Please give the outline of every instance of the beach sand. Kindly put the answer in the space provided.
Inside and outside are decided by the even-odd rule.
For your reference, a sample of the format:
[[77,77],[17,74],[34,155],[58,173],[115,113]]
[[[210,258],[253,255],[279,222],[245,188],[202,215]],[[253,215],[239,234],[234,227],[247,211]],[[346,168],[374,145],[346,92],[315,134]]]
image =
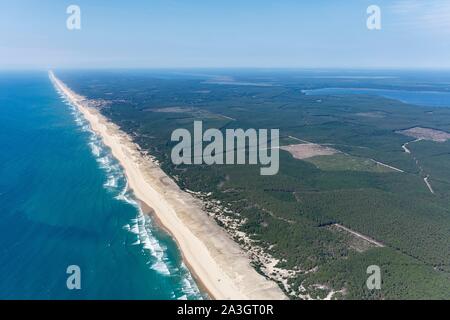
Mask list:
[[255,269],[250,265],[250,259],[243,251],[214,220],[203,211],[200,201],[184,191],[153,162],[150,157],[142,155],[137,146],[130,137],[102,115],[97,109],[89,107],[85,98],[73,92],[50,71],[49,76],[54,84],[79,110],[90,124],[91,128],[102,137],[104,144],[110,148],[114,157],[118,160],[124,169],[130,187],[136,196],[143,204],[145,211],[155,216],[160,223],[173,237],[176,241],[186,264],[193,275],[199,283],[200,287],[206,290],[213,299],[286,299],[285,295],[275,282],[269,280],[257,273]]

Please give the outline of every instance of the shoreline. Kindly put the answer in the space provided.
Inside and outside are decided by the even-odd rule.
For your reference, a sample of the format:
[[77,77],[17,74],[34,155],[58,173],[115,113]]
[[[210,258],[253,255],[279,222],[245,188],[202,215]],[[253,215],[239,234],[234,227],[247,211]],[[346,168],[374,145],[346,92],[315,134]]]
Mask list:
[[[196,284],[198,288],[201,293],[205,293],[210,299],[215,300],[224,300],[226,299],[216,298],[211,292],[205,285],[202,281],[200,277],[195,273],[195,271],[189,263],[180,247],[178,240],[174,237],[173,233],[165,226],[163,224],[158,216],[153,209],[146,203],[140,199],[136,199],[144,214],[151,216],[156,226],[161,229],[169,235],[173,240],[175,242],[182,259],[186,267],[189,271]],[[234,299],[233,297],[229,299]]]
[[175,242],[182,259],[186,267],[189,271],[196,284],[198,288],[201,293],[206,293],[209,298],[217,300],[203,283],[199,277],[195,272],[180,249],[180,246],[177,239],[174,236],[170,230],[165,227],[155,212],[153,208],[151,208],[148,204],[138,198],[137,201],[144,215],[150,216],[157,227],[161,229],[165,232],[170,235],[170,236]]
[[212,298],[220,300],[227,299],[234,299],[245,300],[252,299],[269,300],[288,299],[276,283],[259,274],[250,264],[250,259],[245,253],[211,217],[202,209],[198,199],[180,189],[176,183],[160,169],[160,167],[149,158],[142,155],[130,137],[105,117],[96,109],[87,105],[88,100],[72,91],[50,71],[49,76],[52,82],[78,109],[89,123],[92,130],[99,134],[104,144],[110,148],[113,155],[119,162],[123,168],[131,189],[138,200],[144,203],[147,207],[151,208],[158,222],[175,239],[184,261],[200,288],[204,289]]

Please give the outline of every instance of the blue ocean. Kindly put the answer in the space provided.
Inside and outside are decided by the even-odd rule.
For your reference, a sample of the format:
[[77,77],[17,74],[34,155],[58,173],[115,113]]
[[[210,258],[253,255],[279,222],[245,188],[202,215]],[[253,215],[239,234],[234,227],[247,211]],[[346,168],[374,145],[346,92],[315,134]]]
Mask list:
[[[0,73],[0,299],[198,299],[203,297],[182,260],[180,253],[171,237],[157,226],[148,216],[143,214],[133,196],[127,189],[127,182],[122,169],[77,111],[59,96],[45,72]],[[68,289],[68,266],[78,266],[80,271],[79,277],[80,289]]]

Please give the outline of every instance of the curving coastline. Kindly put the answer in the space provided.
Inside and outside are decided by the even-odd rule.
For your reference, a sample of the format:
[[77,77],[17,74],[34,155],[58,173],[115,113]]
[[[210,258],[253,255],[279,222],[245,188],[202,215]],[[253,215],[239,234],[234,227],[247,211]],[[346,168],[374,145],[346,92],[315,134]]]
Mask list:
[[153,210],[155,216],[166,230],[171,234],[178,244],[186,264],[202,287],[215,299],[287,299],[277,284],[261,276],[250,264],[250,260],[237,244],[202,210],[201,203],[189,194],[183,191],[149,158],[142,155],[129,136],[106,118],[95,108],[89,107],[88,100],[72,91],[50,71],[49,76],[54,85],[75,105],[84,116],[93,130],[101,136],[104,143],[123,167],[130,187],[137,198]]

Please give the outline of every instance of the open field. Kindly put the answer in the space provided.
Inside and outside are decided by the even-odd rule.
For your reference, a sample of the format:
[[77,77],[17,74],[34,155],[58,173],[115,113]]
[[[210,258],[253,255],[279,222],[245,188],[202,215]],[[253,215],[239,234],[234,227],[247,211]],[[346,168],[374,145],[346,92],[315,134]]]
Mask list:
[[417,139],[434,141],[437,142],[446,142],[444,141],[450,140],[450,133],[443,131],[427,128],[415,127],[409,129],[397,131],[399,133],[403,134],[407,136],[413,137]]
[[359,171],[376,172],[380,173],[385,172],[387,173],[396,171],[390,168],[379,164],[370,159],[361,158],[340,153],[332,156],[317,156],[307,159],[307,161],[313,164],[318,168],[325,171]]
[[338,152],[338,151],[329,147],[325,147],[317,144],[296,144],[292,145],[282,146],[281,149],[287,151],[296,159],[306,159],[311,158],[317,156],[327,156],[332,155]]

